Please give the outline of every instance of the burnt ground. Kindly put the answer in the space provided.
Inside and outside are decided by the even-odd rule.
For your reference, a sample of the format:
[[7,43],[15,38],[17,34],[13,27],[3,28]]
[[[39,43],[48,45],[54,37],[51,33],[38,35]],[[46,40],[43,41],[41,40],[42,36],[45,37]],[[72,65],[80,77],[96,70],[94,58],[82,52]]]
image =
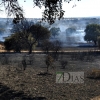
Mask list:
[[[90,99],[100,95],[100,79],[93,79],[87,78],[87,72],[93,69],[100,69],[100,58],[99,53],[96,53],[96,55],[92,55],[88,60],[86,56],[85,56],[83,60],[80,59],[76,57],[77,55],[78,57],[79,53],[75,54],[75,56],[72,56],[73,54],[70,55],[69,53],[63,55],[63,59],[69,62],[65,69],[62,69],[59,61],[60,59],[60,55],[58,61],[53,62],[54,68],[49,68],[49,73],[51,74],[42,74],[47,71],[46,70],[45,57],[47,55],[43,54],[31,54],[30,56],[25,53],[20,54],[16,53],[11,53],[13,54],[0,54],[0,100],[90,100]],[[56,83],[56,72],[60,72],[58,71],[72,72],[70,71],[81,72],[81,71],[85,73],[84,82],[85,83],[79,83],[75,84],[71,83]],[[22,60],[24,55],[26,55],[27,62],[27,66],[25,71],[24,72],[21,68],[22,66],[21,64],[21,60]],[[29,61],[31,58],[32,63],[30,65]]]
[[5,85],[1,83],[0,84],[0,100],[45,100],[45,97],[33,97],[29,96],[22,91],[16,91],[11,89]]

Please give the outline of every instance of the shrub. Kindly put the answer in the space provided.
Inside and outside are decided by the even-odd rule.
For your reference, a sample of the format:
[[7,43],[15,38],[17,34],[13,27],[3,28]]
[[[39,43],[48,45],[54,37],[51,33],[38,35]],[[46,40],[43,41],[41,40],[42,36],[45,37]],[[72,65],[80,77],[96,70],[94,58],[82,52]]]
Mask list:
[[26,64],[26,60],[22,59],[24,60],[22,60],[19,62],[18,63],[18,64],[15,68],[17,72],[20,72],[21,70],[21,72],[25,70],[26,70],[27,65]]
[[48,72],[49,67],[51,67],[52,66],[53,68],[53,64],[54,60],[52,56],[51,55],[47,55],[46,58],[45,62],[47,66],[47,74]]
[[23,58],[22,63],[23,70],[25,70],[27,66],[26,64],[26,60],[24,59]]
[[68,62],[65,58],[64,60],[64,52],[62,50],[61,54],[59,62],[60,62],[62,68],[65,69],[66,65],[67,67]]
[[100,78],[100,69],[93,69],[87,73],[87,77],[90,78],[91,78],[95,79]]
[[60,60],[61,66],[64,70],[66,66],[67,66],[68,62],[67,60]]
[[52,54],[54,59],[57,61],[59,57],[59,51],[61,50],[62,46],[62,42],[58,40],[52,42],[53,44],[53,54]]
[[2,65],[9,64],[9,57],[8,59],[7,54],[6,56],[5,54],[1,56],[0,60]]

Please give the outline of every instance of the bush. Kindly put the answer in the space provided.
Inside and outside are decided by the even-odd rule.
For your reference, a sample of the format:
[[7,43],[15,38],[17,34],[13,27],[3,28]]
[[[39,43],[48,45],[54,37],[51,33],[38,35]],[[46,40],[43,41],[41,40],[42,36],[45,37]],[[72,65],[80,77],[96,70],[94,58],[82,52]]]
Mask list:
[[87,73],[87,77],[90,78],[96,79],[100,78],[100,69],[93,69]]
[[65,58],[64,60],[64,52],[62,50],[61,54],[59,62],[60,62],[62,68],[65,69],[65,68],[68,64],[68,62]]
[[53,68],[53,64],[54,60],[52,56],[51,55],[47,55],[46,58],[45,62],[47,66],[47,74],[48,72],[49,67],[51,67],[52,66]]
[[25,58],[24,60],[23,58],[22,63],[23,70],[25,70],[27,66]]
[[26,70],[27,64],[26,65],[26,61],[27,60],[23,59],[21,61],[16,64],[19,64],[15,67],[17,72],[20,72],[21,70],[21,72]]
[[6,56],[5,54],[1,56],[0,61],[2,65],[10,64],[9,63],[9,57],[8,59],[7,54]]
[[60,60],[61,66],[64,70],[66,66],[67,66],[68,62],[67,60]]

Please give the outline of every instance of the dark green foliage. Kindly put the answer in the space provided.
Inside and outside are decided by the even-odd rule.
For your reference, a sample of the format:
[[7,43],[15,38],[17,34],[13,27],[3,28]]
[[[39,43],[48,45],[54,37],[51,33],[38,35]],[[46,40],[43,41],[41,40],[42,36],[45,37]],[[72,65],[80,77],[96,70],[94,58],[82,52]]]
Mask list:
[[30,32],[30,27],[35,23],[25,20],[22,21],[22,22],[15,25],[13,25],[13,29],[10,31],[16,34],[19,34],[19,39],[22,41],[20,42],[22,49],[26,50],[24,49],[29,50],[30,54],[32,51],[33,43],[35,45],[36,42],[33,36],[32,35],[31,30]]
[[28,46],[25,42],[23,38],[22,36],[21,38],[22,33],[16,33],[14,34],[13,34],[7,38],[6,38],[4,42],[5,48],[5,49],[9,51],[12,50],[15,52],[19,52],[20,53],[23,48],[25,50]]
[[32,47],[33,45],[41,40],[42,41],[48,39],[50,36],[50,31],[46,28],[38,24],[35,25],[32,25],[30,28],[30,30],[31,34],[34,39],[35,40],[31,41],[27,40],[30,41],[28,43],[30,47],[29,52],[30,54],[32,50]]
[[10,50],[14,50],[14,52],[21,52],[21,40],[18,35],[19,34],[14,34],[9,37],[4,41],[5,49],[9,51]]
[[55,36],[58,36],[60,31],[60,28],[52,27],[50,30],[50,31],[52,35],[52,37],[53,35],[55,39]]
[[70,35],[76,32],[76,29],[72,27],[68,28],[66,30],[66,35]]
[[35,24],[31,26],[30,29],[31,32],[33,36],[36,40],[41,40],[48,39],[50,36],[51,35],[49,30],[41,25],[39,24]]
[[50,34],[50,31],[46,28],[38,24],[35,24],[25,21],[23,23],[19,23],[15,25],[14,26],[12,30],[10,31],[16,33],[12,35],[6,39],[4,43],[6,51],[7,50],[14,50],[16,52],[20,52],[23,48],[25,51],[25,49],[29,50],[29,54],[31,54],[33,49],[33,46],[37,44],[39,40],[44,40],[48,38],[49,38]]
[[86,26],[85,33],[86,33],[84,37],[84,40],[89,41],[93,41],[96,46],[97,42],[97,37],[100,36],[100,25],[96,24],[91,24]]
[[100,47],[100,35],[97,39],[98,45],[99,49]]

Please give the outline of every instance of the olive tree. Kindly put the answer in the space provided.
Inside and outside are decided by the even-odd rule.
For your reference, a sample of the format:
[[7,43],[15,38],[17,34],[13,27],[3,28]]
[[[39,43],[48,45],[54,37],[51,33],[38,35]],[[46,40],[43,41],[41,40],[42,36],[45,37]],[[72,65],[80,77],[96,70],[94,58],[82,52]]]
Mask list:
[[88,41],[93,41],[96,46],[97,42],[97,37],[100,36],[100,25],[96,24],[90,24],[86,26],[85,33],[86,33],[84,37],[85,40]]
[[4,43],[5,47],[5,48],[7,51],[14,50],[14,52],[21,52],[21,46],[22,48],[21,44],[22,42],[18,35],[19,34],[12,34],[12,35],[5,39]]
[[32,50],[33,46],[37,44],[39,40],[44,40],[50,37],[50,31],[46,28],[42,26],[39,24],[35,24],[32,22],[30,22],[26,20],[20,23],[16,24],[15,23],[11,31],[12,32],[16,34],[17,34],[18,38],[19,36],[18,41],[20,39],[21,40],[20,44],[24,45],[28,48],[29,52],[30,55],[32,52]]
[[[33,1],[33,5],[35,6],[39,6],[37,7],[42,8],[44,5],[45,9],[42,16],[42,20],[46,21],[50,24],[53,24],[55,21],[56,20],[58,19],[59,21],[62,17],[63,19],[63,16],[65,12],[62,8],[63,2],[64,1],[69,3],[69,2],[73,0],[34,0]],[[19,5],[20,1],[16,0],[1,0],[0,2],[0,6],[1,6],[3,5],[5,9],[8,16],[12,16],[12,14],[14,18],[13,21],[15,24],[19,22],[21,20],[23,20],[24,16],[23,10],[21,6]],[[28,2],[28,0],[25,0],[25,2]],[[79,0],[77,0],[77,1],[81,1]],[[74,0],[75,2],[76,0]],[[75,4],[74,5],[75,7]]]
[[52,37],[53,35],[55,39],[55,36],[58,36],[60,31],[60,28],[52,27],[50,30],[50,31],[52,35]]

